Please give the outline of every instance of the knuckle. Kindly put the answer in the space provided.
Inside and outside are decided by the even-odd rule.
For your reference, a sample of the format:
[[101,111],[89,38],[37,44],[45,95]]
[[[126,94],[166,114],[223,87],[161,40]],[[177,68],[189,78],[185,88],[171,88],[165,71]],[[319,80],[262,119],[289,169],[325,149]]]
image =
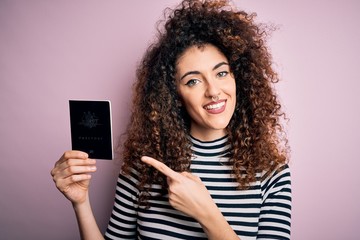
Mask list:
[[67,165],[71,167],[75,165],[75,161],[72,159],[67,159],[66,162]]
[[62,185],[60,181],[57,181],[54,179],[55,184],[58,189],[61,189],[62,187]]
[[165,171],[165,169],[164,165],[160,164],[157,166],[160,171],[163,172]]
[[177,190],[178,188],[176,184],[171,184],[168,189],[169,195],[173,195]]
[[76,167],[74,166],[69,166],[67,170],[69,174],[70,173],[71,174],[75,173],[76,169]]
[[68,159],[75,158],[79,157],[79,153],[78,152],[73,150],[69,150],[69,151],[64,152],[63,157],[64,159]]
[[76,175],[72,175],[70,178],[72,182],[74,182],[78,181],[78,176]]
[[71,155],[71,152],[70,151],[66,151],[65,153],[64,151],[63,158],[65,159],[69,159]]

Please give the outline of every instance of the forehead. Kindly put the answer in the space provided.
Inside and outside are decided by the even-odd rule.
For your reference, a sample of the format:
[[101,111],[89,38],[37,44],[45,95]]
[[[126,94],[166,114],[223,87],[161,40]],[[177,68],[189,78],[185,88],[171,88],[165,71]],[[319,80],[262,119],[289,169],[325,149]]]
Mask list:
[[225,56],[218,48],[213,45],[209,44],[205,44],[201,45],[195,45],[188,48],[181,54],[177,60],[176,64],[176,68],[178,72],[192,70],[199,70],[203,69],[212,68],[220,62],[228,62]]

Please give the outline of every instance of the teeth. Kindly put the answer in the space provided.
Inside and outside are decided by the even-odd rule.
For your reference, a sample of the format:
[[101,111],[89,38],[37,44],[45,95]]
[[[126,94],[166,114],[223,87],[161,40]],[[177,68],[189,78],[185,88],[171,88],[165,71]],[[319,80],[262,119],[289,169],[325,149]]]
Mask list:
[[219,108],[225,105],[225,102],[221,102],[216,104],[206,106],[205,109],[209,110]]

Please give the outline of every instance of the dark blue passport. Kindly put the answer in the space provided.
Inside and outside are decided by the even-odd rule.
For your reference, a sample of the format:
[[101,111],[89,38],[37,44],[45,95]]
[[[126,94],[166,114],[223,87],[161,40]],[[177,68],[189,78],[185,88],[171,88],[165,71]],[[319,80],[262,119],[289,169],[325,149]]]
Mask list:
[[111,105],[110,101],[104,100],[99,101],[91,100],[69,100],[71,135],[72,149],[83,151],[89,154],[89,157],[95,159],[102,159],[113,160],[113,147],[112,128]]

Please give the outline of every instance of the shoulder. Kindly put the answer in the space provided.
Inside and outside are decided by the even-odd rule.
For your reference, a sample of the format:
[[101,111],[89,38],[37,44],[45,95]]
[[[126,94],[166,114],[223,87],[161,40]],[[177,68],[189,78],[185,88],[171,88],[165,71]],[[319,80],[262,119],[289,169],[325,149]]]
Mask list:
[[136,170],[133,168],[132,167],[128,173],[126,173],[122,171],[119,173],[118,180],[118,186],[119,184],[123,185],[127,185],[132,187],[136,187],[138,185],[140,177],[140,173]]
[[288,165],[289,164],[285,164],[277,167],[276,169],[269,173],[263,173],[261,184],[261,188],[263,195],[269,195],[267,194],[275,193],[281,191],[289,192],[290,195],[291,193],[291,176],[290,169]]
[[262,181],[264,183],[268,182],[269,181],[273,180],[280,177],[290,177],[290,168],[288,164],[283,164],[276,167],[275,170],[273,170],[269,172],[267,171],[263,171],[261,175]]

